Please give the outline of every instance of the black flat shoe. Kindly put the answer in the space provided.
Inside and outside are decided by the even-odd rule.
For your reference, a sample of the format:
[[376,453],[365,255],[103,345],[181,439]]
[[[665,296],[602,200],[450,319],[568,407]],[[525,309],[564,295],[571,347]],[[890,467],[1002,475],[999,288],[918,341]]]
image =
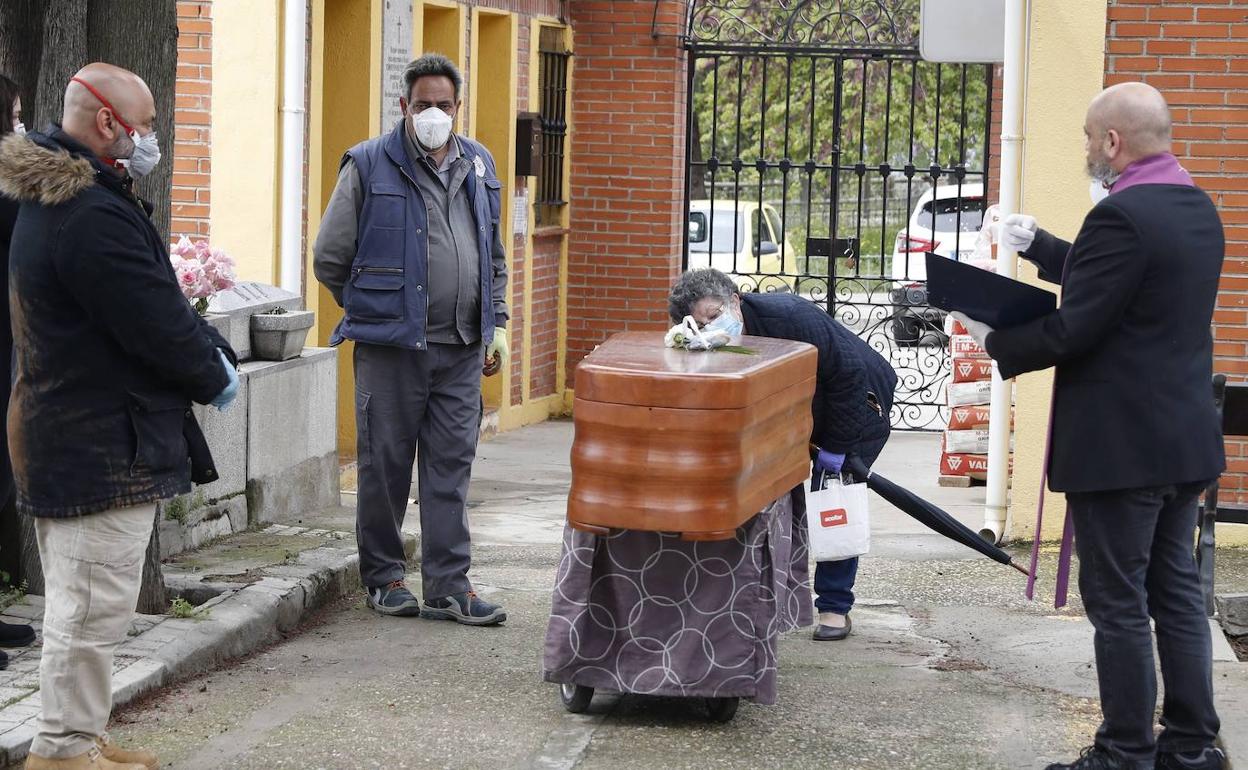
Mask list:
[[838,641],[843,640],[850,635],[852,627],[852,621],[847,615],[845,626],[841,628],[823,625],[818,625],[813,634],[813,640],[818,641]]
[[36,634],[32,627],[27,625],[12,624],[0,621],[0,647],[22,647],[32,645],[36,640]]

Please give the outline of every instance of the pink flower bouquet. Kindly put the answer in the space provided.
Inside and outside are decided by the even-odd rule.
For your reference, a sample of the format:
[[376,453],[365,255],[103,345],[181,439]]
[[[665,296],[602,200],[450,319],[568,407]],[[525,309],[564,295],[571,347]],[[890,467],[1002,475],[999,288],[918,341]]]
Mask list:
[[206,240],[195,242],[183,235],[172,249],[170,257],[182,293],[193,305],[196,311],[203,316],[207,311],[209,299],[218,292],[232,288],[236,284],[235,265],[234,260],[221,250],[211,248]]

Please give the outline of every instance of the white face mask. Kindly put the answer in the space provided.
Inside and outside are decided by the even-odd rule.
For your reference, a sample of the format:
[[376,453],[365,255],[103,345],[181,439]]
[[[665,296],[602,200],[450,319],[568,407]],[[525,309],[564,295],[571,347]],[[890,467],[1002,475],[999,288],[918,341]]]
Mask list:
[[161,154],[156,131],[143,136],[138,136],[137,132],[131,132],[130,137],[134,145],[133,151],[129,157],[120,160],[126,167],[128,174],[135,179],[143,177],[149,174],[161,160]]
[[726,304],[718,316],[704,327],[703,331],[723,331],[732,336],[738,336],[742,334],[743,330],[743,323]]
[[1105,184],[1098,180],[1093,179],[1090,184],[1089,191],[1091,200],[1094,206],[1105,199],[1111,193]]
[[411,118],[413,131],[418,141],[425,150],[434,151],[441,149],[449,139],[453,123],[452,117],[437,107],[430,107]]
[[19,121],[13,125],[13,131],[16,135],[23,136],[27,133],[24,123]]

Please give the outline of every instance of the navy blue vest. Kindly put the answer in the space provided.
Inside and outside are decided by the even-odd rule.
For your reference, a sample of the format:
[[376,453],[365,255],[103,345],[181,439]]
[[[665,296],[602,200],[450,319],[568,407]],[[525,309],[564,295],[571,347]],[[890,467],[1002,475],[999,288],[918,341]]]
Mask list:
[[[357,250],[343,294],[344,317],[331,336],[331,346],[346,340],[425,350],[428,302],[427,211],[415,179],[416,171],[404,147],[404,121],[400,121],[391,133],[358,144],[344,155],[354,162],[365,194],[358,224]],[[485,174],[470,173],[464,182],[476,219],[481,299],[481,337],[484,345],[492,341],[495,325],[491,249],[501,210],[501,187],[492,157],[482,144],[457,136],[463,157]]]

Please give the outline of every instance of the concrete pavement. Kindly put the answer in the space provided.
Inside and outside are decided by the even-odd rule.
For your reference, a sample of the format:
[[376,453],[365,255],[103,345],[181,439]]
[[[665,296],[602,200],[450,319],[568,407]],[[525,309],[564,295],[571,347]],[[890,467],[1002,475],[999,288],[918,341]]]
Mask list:
[[[587,716],[564,713],[553,686],[540,682],[540,655],[569,479],[570,424],[553,422],[501,435],[481,445],[470,501],[475,544],[473,578],[482,594],[507,606],[511,619],[501,628],[474,629],[443,622],[378,617],[355,592],[327,609],[300,634],[249,659],[166,689],[118,712],[112,730],[118,741],[150,744],[176,768],[656,767],[1033,768],[1072,756],[1088,742],[1098,720],[1090,632],[1077,600],[1061,612],[1022,598],[1022,576],[937,536],[873,497],[873,550],[860,569],[854,635],[844,643],[816,644],[804,630],[781,639],[779,704],[770,708],[744,703],[733,723],[708,724],[698,702],[598,694]],[[936,438],[929,435],[895,435],[876,468],[976,527],[982,514],[982,488],[950,489],[936,485]],[[1242,744],[1248,734],[1248,663],[1218,662],[1215,674],[1225,730],[1240,767],[1248,767]],[[1219,553],[1220,589],[1228,593],[1248,590],[1248,553],[1229,549]],[[308,517],[297,526],[350,531],[350,509],[344,508]],[[1052,576],[1054,553],[1045,553],[1045,574]]]

